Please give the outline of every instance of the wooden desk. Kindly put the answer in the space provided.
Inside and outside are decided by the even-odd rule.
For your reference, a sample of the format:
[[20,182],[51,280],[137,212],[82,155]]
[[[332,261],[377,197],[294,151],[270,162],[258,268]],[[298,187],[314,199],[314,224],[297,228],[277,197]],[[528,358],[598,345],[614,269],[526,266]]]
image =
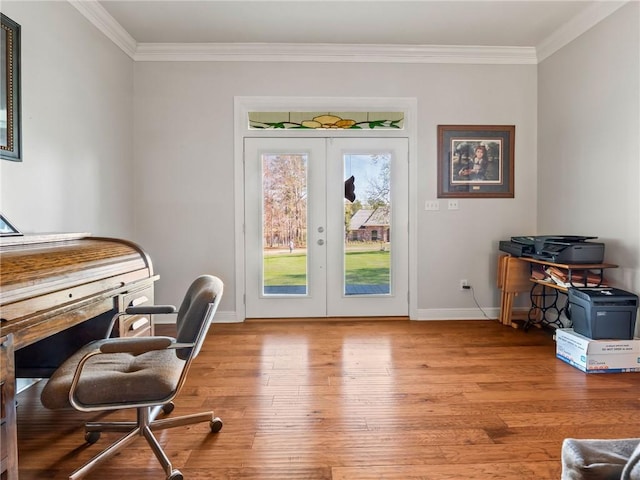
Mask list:
[[558,304],[559,295],[568,293],[568,287],[557,284],[552,281],[545,281],[536,279],[531,276],[532,269],[537,265],[541,268],[550,267],[555,267],[568,271],[569,284],[575,271],[589,271],[594,272],[602,283],[604,270],[618,267],[617,265],[606,263],[578,264],[562,264],[525,257],[513,257],[509,255],[504,255],[499,258],[498,274],[500,278],[498,285],[502,292],[500,315],[501,323],[513,326],[513,315],[511,311],[514,296],[528,290],[531,301],[531,306],[525,319],[525,330],[535,323],[547,326],[563,327],[560,317],[564,307]]
[[[159,277],[154,275],[150,258],[140,247],[126,240],[94,237],[87,234],[46,234],[0,238],[0,338],[8,338],[15,350],[11,359],[15,366],[16,376],[47,377],[69,355],[88,342],[104,336],[111,317],[115,312],[129,306],[153,302],[153,284]],[[129,330],[133,324],[138,325],[135,318],[123,320],[117,332],[121,335],[134,335],[142,332]],[[8,368],[3,379],[8,389],[10,384],[15,388],[14,372]],[[147,335],[154,333],[151,320],[142,327]],[[7,424],[10,429],[15,428],[15,417],[11,421],[7,415]],[[17,474],[9,473],[9,480],[17,479]]]

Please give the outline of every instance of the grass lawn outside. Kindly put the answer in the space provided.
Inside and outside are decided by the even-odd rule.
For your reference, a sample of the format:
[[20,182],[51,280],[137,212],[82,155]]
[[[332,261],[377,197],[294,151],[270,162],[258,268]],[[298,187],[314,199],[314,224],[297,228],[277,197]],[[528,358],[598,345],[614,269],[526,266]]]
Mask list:
[[[388,285],[390,281],[390,249],[380,250],[379,246],[372,246],[369,250],[355,249],[348,249],[345,256],[346,270],[346,285]],[[265,286],[297,286],[306,285],[306,262],[307,258],[306,251],[295,250],[291,253],[280,250],[273,253],[265,252],[264,263]]]

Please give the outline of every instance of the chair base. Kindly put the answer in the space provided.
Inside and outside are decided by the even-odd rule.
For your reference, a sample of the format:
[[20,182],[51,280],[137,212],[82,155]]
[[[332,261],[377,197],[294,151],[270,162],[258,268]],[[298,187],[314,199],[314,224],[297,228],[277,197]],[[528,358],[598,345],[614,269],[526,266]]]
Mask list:
[[140,436],[144,437],[164,470],[168,480],[183,480],[180,470],[174,469],[169,459],[153,434],[153,431],[203,422],[209,422],[211,432],[216,433],[220,431],[223,425],[222,420],[214,416],[211,411],[171,418],[155,419],[160,411],[171,412],[174,404],[170,403],[165,406],[153,407],[138,407],[137,412],[137,422],[90,422],[85,425],[85,439],[90,443],[95,443],[99,438],[101,432],[127,432],[126,435],[98,454],[85,464],[70,475],[68,480],[78,480],[84,478],[96,467],[115,455]]

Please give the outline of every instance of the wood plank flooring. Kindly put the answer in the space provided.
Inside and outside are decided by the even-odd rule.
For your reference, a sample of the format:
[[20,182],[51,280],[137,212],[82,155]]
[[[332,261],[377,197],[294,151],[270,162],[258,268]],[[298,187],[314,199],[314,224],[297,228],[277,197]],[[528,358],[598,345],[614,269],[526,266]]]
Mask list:
[[[190,480],[217,479],[272,480],[335,480],[560,479],[560,446],[564,437],[611,438],[640,436],[640,373],[587,375],[555,358],[555,344],[549,334],[536,328],[524,333],[493,321],[395,321],[365,320],[260,321],[237,324],[215,324],[176,404],[174,416],[211,409],[226,423],[219,434],[210,434],[206,424],[175,428],[157,435],[173,463]],[[40,385],[18,394],[20,480],[62,479],[119,436],[105,433],[95,445],[84,444],[82,421],[100,418],[122,418],[131,412],[98,415],[45,410],[39,402]],[[91,475],[96,480],[161,479],[165,476],[143,438]]]

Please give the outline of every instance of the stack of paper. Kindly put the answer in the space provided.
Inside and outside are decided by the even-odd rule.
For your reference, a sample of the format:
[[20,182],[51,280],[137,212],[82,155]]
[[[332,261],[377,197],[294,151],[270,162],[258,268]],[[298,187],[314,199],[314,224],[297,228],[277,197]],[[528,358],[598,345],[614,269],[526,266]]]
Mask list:
[[595,273],[589,270],[571,270],[571,276],[569,276],[569,271],[558,267],[551,266],[545,269],[545,272],[552,281],[557,284],[564,287],[588,287],[607,286],[607,283],[600,273]]

